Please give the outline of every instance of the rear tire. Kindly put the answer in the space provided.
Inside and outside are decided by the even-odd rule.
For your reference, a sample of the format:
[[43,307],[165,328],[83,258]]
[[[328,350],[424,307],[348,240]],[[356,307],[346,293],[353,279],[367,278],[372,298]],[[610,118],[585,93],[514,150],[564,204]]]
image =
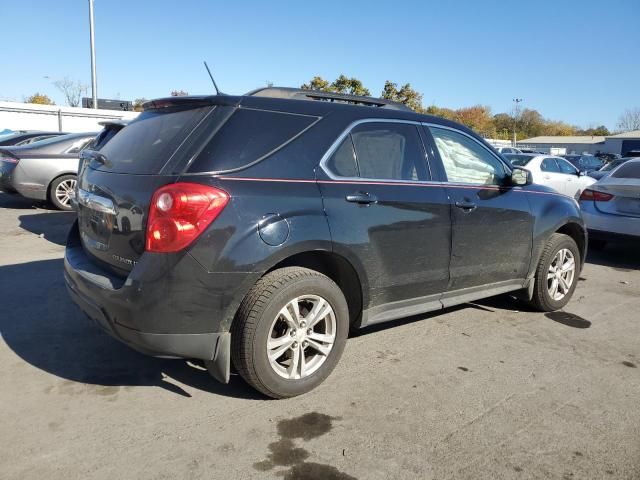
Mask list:
[[547,312],[561,309],[569,302],[578,282],[581,262],[580,252],[575,241],[567,235],[555,233],[549,239],[540,258],[534,280],[534,289],[531,304],[535,309]]
[[76,175],[72,175],[63,175],[57,178],[50,184],[49,191],[49,199],[52,205],[59,210],[68,211],[72,210],[71,199],[75,192],[75,190],[77,179]]
[[269,273],[259,280],[246,296],[237,313],[232,326],[231,344],[231,355],[234,367],[246,382],[259,391],[272,398],[284,398],[296,396],[312,390],[326,379],[339,361],[344,349],[349,328],[349,311],[344,295],[335,282],[318,272],[300,267],[286,267]]

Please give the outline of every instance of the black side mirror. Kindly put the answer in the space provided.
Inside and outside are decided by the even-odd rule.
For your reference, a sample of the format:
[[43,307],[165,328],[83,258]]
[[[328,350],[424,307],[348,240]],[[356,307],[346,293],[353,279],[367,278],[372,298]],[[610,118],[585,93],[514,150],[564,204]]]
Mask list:
[[529,185],[533,183],[532,178],[532,173],[528,170],[523,168],[517,167],[513,167],[511,177],[511,181],[512,185],[517,186],[524,186]]

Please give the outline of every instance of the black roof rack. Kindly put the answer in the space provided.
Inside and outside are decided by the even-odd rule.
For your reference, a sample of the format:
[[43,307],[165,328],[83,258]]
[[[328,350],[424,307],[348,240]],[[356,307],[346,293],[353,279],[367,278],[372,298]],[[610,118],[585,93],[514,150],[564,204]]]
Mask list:
[[375,107],[399,110],[412,111],[409,107],[401,103],[379,98],[342,94],[312,90],[282,87],[264,87],[247,93],[246,96],[251,96],[275,98],[303,100],[322,101]]

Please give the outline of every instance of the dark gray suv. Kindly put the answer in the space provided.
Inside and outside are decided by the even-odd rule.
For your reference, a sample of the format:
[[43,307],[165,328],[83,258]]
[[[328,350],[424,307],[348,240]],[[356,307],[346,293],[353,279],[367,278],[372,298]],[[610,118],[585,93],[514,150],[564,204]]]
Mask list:
[[516,292],[544,312],[564,307],[574,291],[586,253],[587,237],[577,202],[540,185],[532,185],[529,171],[508,165],[482,138],[458,123],[413,112],[403,106],[382,100],[270,87],[241,96],[174,97],[145,103],[144,112],[98,152],[85,151],[78,179],[78,219],[69,236],[65,259],[65,279],[71,296],[84,312],[113,336],[139,350],[154,355],[203,359],[214,378],[227,383],[232,366],[251,385],[272,398],[293,397],[313,389],[329,375],[342,354],[349,330],[443,308],[506,292]]

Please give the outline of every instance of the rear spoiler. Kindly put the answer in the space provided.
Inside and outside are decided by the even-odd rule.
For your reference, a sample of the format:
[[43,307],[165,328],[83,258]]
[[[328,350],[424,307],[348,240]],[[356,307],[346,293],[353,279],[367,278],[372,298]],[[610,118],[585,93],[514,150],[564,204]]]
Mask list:
[[124,127],[128,125],[130,122],[129,120],[124,120],[120,119],[122,120],[111,120],[98,122],[98,124],[104,127],[113,126],[120,126]]

